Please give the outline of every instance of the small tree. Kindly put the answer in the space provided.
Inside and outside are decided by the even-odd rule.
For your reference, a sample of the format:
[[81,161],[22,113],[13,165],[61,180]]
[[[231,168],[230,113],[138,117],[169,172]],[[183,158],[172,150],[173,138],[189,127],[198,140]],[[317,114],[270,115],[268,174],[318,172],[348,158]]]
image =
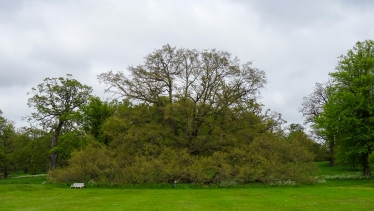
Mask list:
[[28,121],[33,122],[37,121],[42,127],[51,129],[54,133],[51,143],[51,154],[49,155],[50,161],[50,170],[56,169],[58,153],[55,148],[57,145],[59,136],[64,125],[68,122],[77,118],[78,110],[84,106],[85,106],[92,92],[92,88],[86,85],[83,85],[75,79],[72,79],[72,75],[68,74],[66,78],[61,77],[57,78],[46,78],[43,83],[39,84],[36,88],[32,88],[31,93],[33,96],[28,99],[28,106],[36,109],[36,112],[28,116]]

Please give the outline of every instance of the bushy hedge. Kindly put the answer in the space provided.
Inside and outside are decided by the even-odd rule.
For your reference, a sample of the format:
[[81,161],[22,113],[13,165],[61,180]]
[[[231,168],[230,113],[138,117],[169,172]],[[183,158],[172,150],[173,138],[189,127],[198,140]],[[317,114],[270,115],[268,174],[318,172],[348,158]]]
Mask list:
[[[49,173],[48,177],[50,181],[57,182],[85,182],[92,181],[109,184],[128,184],[151,183],[169,183],[175,180],[186,183],[213,184],[219,184],[227,182],[244,183],[254,182],[275,183],[281,181],[293,181],[297,183],[308,183],[313,182],[313,173],[317,169],[313,162],[314,157],[307,148],[296,140],[288,140],[277,138],[272,135],[264,135],[256,138],[245,147],[231,148],[221,152],[214,152],[212,155],[202,156],[191,155],[186,149],[182,149],[163,146],[148,145],[146,150],[144,146],[135,153],[131,154],[121,153],[121,148],[113,149],[106,146],[90,145],[83,149],[72,153],[69,165],[65,168],[55,170]],[[151,151],[147,149],[154,147]]]

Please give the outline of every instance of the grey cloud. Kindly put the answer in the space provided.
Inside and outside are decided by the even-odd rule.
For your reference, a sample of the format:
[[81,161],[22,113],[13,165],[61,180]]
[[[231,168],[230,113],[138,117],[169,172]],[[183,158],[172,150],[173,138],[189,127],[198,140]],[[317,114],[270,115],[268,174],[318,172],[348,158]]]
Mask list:
[[30,112],[27,107],[27,91],[41,82],[46,77],[59,77],[71,72],[77,80],[94,88],[95,94],[103,96],[103,86],[99,85],[96,79],[96,75],[109,70],[125,70],[130,65],[138,65],[144,61],[143,57],[167,43],[177,47],[204,49],[214,48],[227,51],[238,57],[242,62],[253,61],[253,66],[265,71],[269,80],[266,89],[262,91],[264,106],[281,113],[289,123],[302,123],[302,119],[297,110],[304,96],[308,95],[313,89],[314,83],[326,81],[329,72],[334,70],[339,55],[344,53],[353,46],[356,41],[372,38],[374,34],[372,23],[374,16],[371,12],[373,8],[371,1],[296,1],[224,0],[212,1],[208,0],[174,1],[170,0],[150,1],[87,1],[83,0],[55,1],[46,0],[24,1],[12,1],[0,0],[0,109],[7,115],[17,121]]
[[23,0],[10,0],[12,1],[6,0],[0,0],[0,14],[3,15],[13,13],[15,11],[19,10],[23,5]]

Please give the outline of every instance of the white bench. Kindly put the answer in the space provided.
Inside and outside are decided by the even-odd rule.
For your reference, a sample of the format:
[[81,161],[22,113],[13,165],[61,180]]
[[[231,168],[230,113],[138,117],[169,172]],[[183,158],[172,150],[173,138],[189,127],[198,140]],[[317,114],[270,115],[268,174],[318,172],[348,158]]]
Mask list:
[[83,184],[85,183],[73,183],[70,188],[84,188],[87,187]]

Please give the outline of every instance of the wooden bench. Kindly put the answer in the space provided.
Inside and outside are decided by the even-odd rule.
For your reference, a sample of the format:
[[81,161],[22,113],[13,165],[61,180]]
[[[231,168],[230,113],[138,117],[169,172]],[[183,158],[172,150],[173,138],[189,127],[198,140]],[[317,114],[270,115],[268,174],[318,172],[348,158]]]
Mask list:
[[70,188],[84,188],[87,187],[83,184],[85,183],[73,183]]

